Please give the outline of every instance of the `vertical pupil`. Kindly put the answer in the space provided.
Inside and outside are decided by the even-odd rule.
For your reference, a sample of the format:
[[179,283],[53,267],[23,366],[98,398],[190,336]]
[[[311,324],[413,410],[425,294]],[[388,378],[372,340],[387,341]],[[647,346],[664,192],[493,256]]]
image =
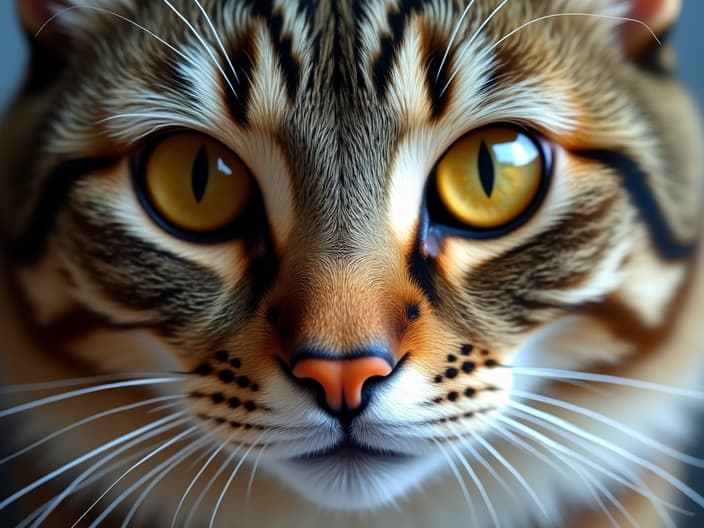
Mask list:
[[202,146],[198,152],[193,165],[191,173],[191,179],[193,195],[197,203],[201,202],[206,191],[209,177],[209,163],[206,146]]
[[494,163],[489,150],[484,140],[482,140],[479,151],[478,162],[478,169],[480,181],[487,197],[491,198],[494,189],[495,181],[495,174]]

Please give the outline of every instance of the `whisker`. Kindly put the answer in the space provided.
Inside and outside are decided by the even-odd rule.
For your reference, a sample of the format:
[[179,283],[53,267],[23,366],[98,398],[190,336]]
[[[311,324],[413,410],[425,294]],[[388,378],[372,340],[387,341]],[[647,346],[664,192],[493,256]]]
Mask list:
[[[674,511],[683,512],[680,508],[658,497],[637,474],[606,456],[598,451],[594,452],[592,444],[575,434],[549,423],[545,423],[529,416],[521,416],[525,419],[577,445],[592,456],[597,456],[605,464],[613,467],[641,491],[638,492],[647,499],[656,511],[666,527],[671,528],[677,528],[664,506]],[[611,492],[593,477],[590,473],[586,472],[585,476],[590,480],[629,521],[633,525],[638,528],[637,522],[624,510],[622,505]]]
[[[76,491],[85,487],[91,482],[98,480],[98,472],[90,479],[87,478],[105,464],[132,448],[148,440],[166,432],[187,422],[189,418],[185,418],[158,428],[135,439],[101,459],[83,472],[77,477],[59,494],[48,502],[48,507],[42,511],[41,517],[32,524],[32,528],[38,528],[41,524],[58,506],[62,501]],[[137,458],[152,450],[155,446],[150,446],[149,448],[139,452],[136,456],[126,457],[129,459]],[[125,464],[114,464],[111,467],[115,468]]]
[[125,373],[117,374],[109,374],[97,376],[78,378],[65,379],[53,381],[32,383],[16,385],[0,386],[0,394],[11,394],[23,392],[31,392],[72,387],[83,385],[90,385],[103,382],[121,380],[141,378],[139,377],[152,378],[158,376],[172,375],[174,373],[156,372],[130,372],[128,377]]
[[141,427],[102,445],[54,470],[6,498],[0,504],[0,511],[35,489],[47,482],[59,476],[80,464],[110,449],[156,428],[183,415],[185,413],[176,413]]
[[193,0],[196,5],[204,17],[211,30],[212,33],[232,72],[235,79],[238,83],[240,82],[239,77],[231,61],[229,54],[226,50],[222,41],[216,29],[207,13],[198,0]]
[[260,462],[263,455],[266,450],[271,444],[267,442],[257,455],[254,462],[248,483],[246,496],[247,498],[247,502],[249,502],[256,473]]
[[441,91],[441,98],[445,94],[452,82],[458,74],[460,70],[460,64],[459,64],[466,53],[479,36],[483,30],[489,23],[499,12],[507,4],[509,0],[503,0],[501,4],[495,8],[493,12],[485,19],[477,30],[469,40],[464,44],[460,53],[456,61],[457,62],[457,66]]
[[[90,486],[99,481],[117,469],[144,455],[153,449],[152,445],[133,454],[127,456],[96,473],[91,477],[83,481],[76,487],[74,491],[78,491]],[[14,528],[26,528],[35,518],[43,513],[53,502],[55,498],[52,498],[36,509],[26,517]]]
[[[512,442],[540,460],[545,464],[551,467],[566,478],[568,478],[567,473],[554,462],[516,435],[509,430],[495,422],[491,422],[486,420],[480,419],[482,421],[487,425],[495,429],[510,442]],[[549,452],[554,455],[553,451]]]
[[538,17],[521,25],[507,34],[492,45],[488,51],[492,51],[506,40],[520,31],[529,26],[538,22],[554,18],[563,17],[587,17],[611,20],[618,21],[624,23],[636,23],[648,30],[659,46],[663,44],[650,26],[641,20],[625,17],[593,13],[565,12],[567,13],[557,13]]
[[84,512],[73,524],[70,528],[75,528],[113,488],[129,474],[144,463],[172,445],[186,437],[198,429],[197,425],[189,428],[170,439],[141,459],[127,470],[106,489]]
[[198,510],[202,501],[207,493],[239,452],[242,448],[243,444],[238,444],[230,453],[223,464],[219,468],[215,474],[208,482],[204,488],[199,494],[190,511],[184,523],[184,527],[190,526],[191,520]]
[[209,528],[213,528],[215,523],[216,517],[225,495],[235,477],[247,458],[247,457],[259,442],[270,430],[265,430],[252,444],[245,452],[235,467],[222,490],[219,496],[211,516],[209,524]]
[[641,442],[646,445],[655,449],[673,458],[691,466],[699,468],[704,468],[704,460],[685,454],[639,432],[626,426],[607,416],[583,407],[549,397],[538,394],[516,390],[512,392],[517,396],[524,399],[540,402],[579,414],[609,426]]
[[202,46],[203,50],[207,53],[227,84],[232,94],[236,98],[238,98],[237,93],[225,72],[208,44],[183,14],[171,4],[170,0],[162,0],[176,15],[185,25],[196,38]]
[[183,396],[179,394],[178,399],[180,401],[176,401],[171,403],[161,405],[149,410],[148,413],[151,414],[158,413],[176,407],[183,407],[184,405]]
[[90,387],[47,397],[30,402],[22,404],[0,411],[0,418],[4,418],[22,412],[53,403],[76,397],[98,392],[122,388],[182,382],[182,378],[168,377],[152,378],[140,380],[133,380]]
[[175,399],[181,399],[182,395],[176,395],[172,396],[167,396],[159,397],[107,410],[86,418],[80,420],[58,430],[11,454],[0,460],[0,466],[38,447],[67,432],[86,424],[111,415],[156,403],[163,401]]
[[465,8],[461,16],[452,33],[447,47],[442,58],[435,80],[436,84],[438,82],[440,75],[446,62],[452,47],[462,25],[466,17],[474,4],[477,0],[471,0]]
[[488,462],[485,457],[480,454],[471,444],[467,438],[460,435],[456,428],[448,421],[445,425],[449,428],[457,440],[462,443],[469,452],[471,456],[477,460],[485,469],[499,484],[507,493],[509,495],[513,495],[513,490],[491,465]]
[[[610,465],[616,469],[626,478],[646,491],[650,497],[657,497],[658,501],[648,499],[658,514],[664,525],[670,528],[676,528],[672,519],[664,507],[667,507],[679,513],[682,511],[679,507],[668,503],[656,496],[653,492],[637,474],[636,472],[625,466],[614,461],[598,451],[594,452],[591,443],[576,435],[549,423],[539,423],[539,426],[544,428],[580,447],[582,449],[595,455],[605,463]],[[613,503],[619,508],[620,503]],[[611,496],[602,490],[607,497]],[[610,499],[612,503],[616,499]]]
[[523,367],[509,366],[501,367],[509,369],[513,374],[523,376],[562,380],[578,380],[622,386],[638,389],[647,390],[675,396],[681,396],[690,399],[704,401],[704,392],[688,389],[673,387],[651,382],[616,376],[576,371],[544,368]]
[[547,510],[536,494],[532,487],[528,483],[520,472],[494,447],[477,433],[471,433],[473,437],[486,449],[491,453],[493,457],[511,473],[525,490],[538,507],[543,515],[547,518]]
[[581,463],[606,476],[625,487],[649,499],[661,502],[661,500],[642,488],[637,486],[606,468],[600,466],[591,460],[554,440],[547,437],[534,429],[507,416],[498,414],[497,419],[505,423],[510,427],[550,448],[554,452],[560,452]]
[[[704,508],[704,497],[662,468],[604,439],[598,437],[567,421],[550,414],[516,402],[509,402],[509,406],[519,411],[523,414],[534,417],[541,421],[551,423],[583,438],[591,442],[595,445],[602,447],[617,454],[626,459],[655,474],[670,484],[681,492],[702,508]],[[524,418],[529,420],[529,416]]]
[[164,120],[173,119],[173,113],[159,112],[133,112],[129,113],[125,113],[112,115],[101,119],[97,123],[104,124],[112,121],[119,120],[141,118],[148,118],[154,120]]
[[188,466],[188,471],[192,470],[198,466],[209,456],[211,452],[216,450],[218,446],[216,445],[211,449],[210,453],[207,449],[202,453]]
[[135,501],[122,523],[121,528],[126,528],[149,493],[172,471],[187,458],[204,445],[211,440],[207,437],[194,440],[191,444],[186,446],[150,471],[116,498],[113,502],[94,522],[90,528],[95,528],[129,495],[157,473],[159,473],[143,491]]
[[479,491],[491,517],[495,527],[499,528],[501,525],[497,513],[491,500],[484,486],[476,473],[469,463],[456,446],[452,443],[448,443],[449,447],[453,450],[464,468]]
[[442,444],[435,437],[430,437],[430,440],[435,443],[445,459],[450,469],[458,483],[473,521],[473,526],[479,526],[477,515],[470,497],[469,492],[457,466],[450,455]]
[[108,9],[90,5],[76,5],[62,9],[49,18],[38,30],[33,37],[36,39],[46,26],[62,15],[73,10],[80,9],[92,10],[113,16],[134,26],[154,38],[163,45],[194,66],[198,66],[193,60],[156,34],[147,28],[126,17]]
[[210,464],[215,458],[229,443],[236,434],[236,432],[230,435],[218,446],[217,446],[209,458],[203,465],[187,487],[178,504],[171,523],[171,528],[175,528],[178,517],[185,501],[191,490]]
[[[585,485],[589,492],[605,514],[610,520],[613,526],[619,528],[618,524],[595,490],[595,485],[602,487],[600,483],[596,482],[594,478],[589,475],[588,471],[578,464],[568,461],[564,455],[549,449],[547,451],[565,466],[576,474]],[[497,430],[500,435],[505,437],[510,442],[518,446],[550,467],[567,479],[570,478],[565,471],[552,460],[522,439],[504,427],[494,422],[485,422],[491,427]]]

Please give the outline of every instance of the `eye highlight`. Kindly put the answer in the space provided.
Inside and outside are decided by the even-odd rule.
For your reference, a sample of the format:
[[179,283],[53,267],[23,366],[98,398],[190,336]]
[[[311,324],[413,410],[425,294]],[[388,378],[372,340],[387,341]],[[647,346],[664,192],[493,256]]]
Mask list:
[[194,236],[205,235],[221,232],[244,214],[254,191],[254,184],[251,174],[239,158],[222,144],[205,136],[194,133],[180,133],[166,137],[148,150],[138,169],[138,185],[142,202],[159,223]]
[[548,177],[548,164],[543,148],[525,132],[506,126],[495,126],[478,130],[463,137],[450,148],[436,166],[433,192],[435,196],[433,211],[438,221],[454,228],[468,230],[468,235],[489,236],[498,236],[502,230],[514,228],[534,211],[546,189]]

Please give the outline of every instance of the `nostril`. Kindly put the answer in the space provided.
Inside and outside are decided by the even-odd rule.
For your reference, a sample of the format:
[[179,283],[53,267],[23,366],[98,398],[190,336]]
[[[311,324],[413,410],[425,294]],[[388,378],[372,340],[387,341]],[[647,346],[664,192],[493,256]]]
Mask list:
[[294,377],[302,381],[311,380],[322,390],[327,408],[337,414],[344,410],[358,412],[363,406],[373,388],[393,372],[395,366],[392,357],[386,348],[378,350],[367,350],[341,357],[332,357],[328,354],[321,354],[320,351],[302,350],[295,355],[295,362],[291,370]]

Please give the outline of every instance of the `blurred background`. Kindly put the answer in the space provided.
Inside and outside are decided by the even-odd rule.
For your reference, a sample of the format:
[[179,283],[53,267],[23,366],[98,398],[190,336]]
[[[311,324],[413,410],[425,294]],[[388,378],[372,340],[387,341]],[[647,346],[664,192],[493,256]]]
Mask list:
[[[680,76],[700,103],[700,107],[704,109],[704,63],[702,59],[704,52],[704,38],[702,34],[702,25],[704,21],[704,0],[684,0],[683,15],[672,36],[673,42],[680,59]],[[0,0],[0,113],[22,79],[27,59],[27,50],[23,36],[16,23],[14,11],[14,2],[10,0]],[[689,446],[688,453],[704,459],[704,412],[699,419],[701,433],[699,439]],[[691,486],[700,493],[704,493],[704,470],[691,471],[688,481]],[[695,518],[681,524],[681,528],[704,528],[704,513],[699,512]]]

